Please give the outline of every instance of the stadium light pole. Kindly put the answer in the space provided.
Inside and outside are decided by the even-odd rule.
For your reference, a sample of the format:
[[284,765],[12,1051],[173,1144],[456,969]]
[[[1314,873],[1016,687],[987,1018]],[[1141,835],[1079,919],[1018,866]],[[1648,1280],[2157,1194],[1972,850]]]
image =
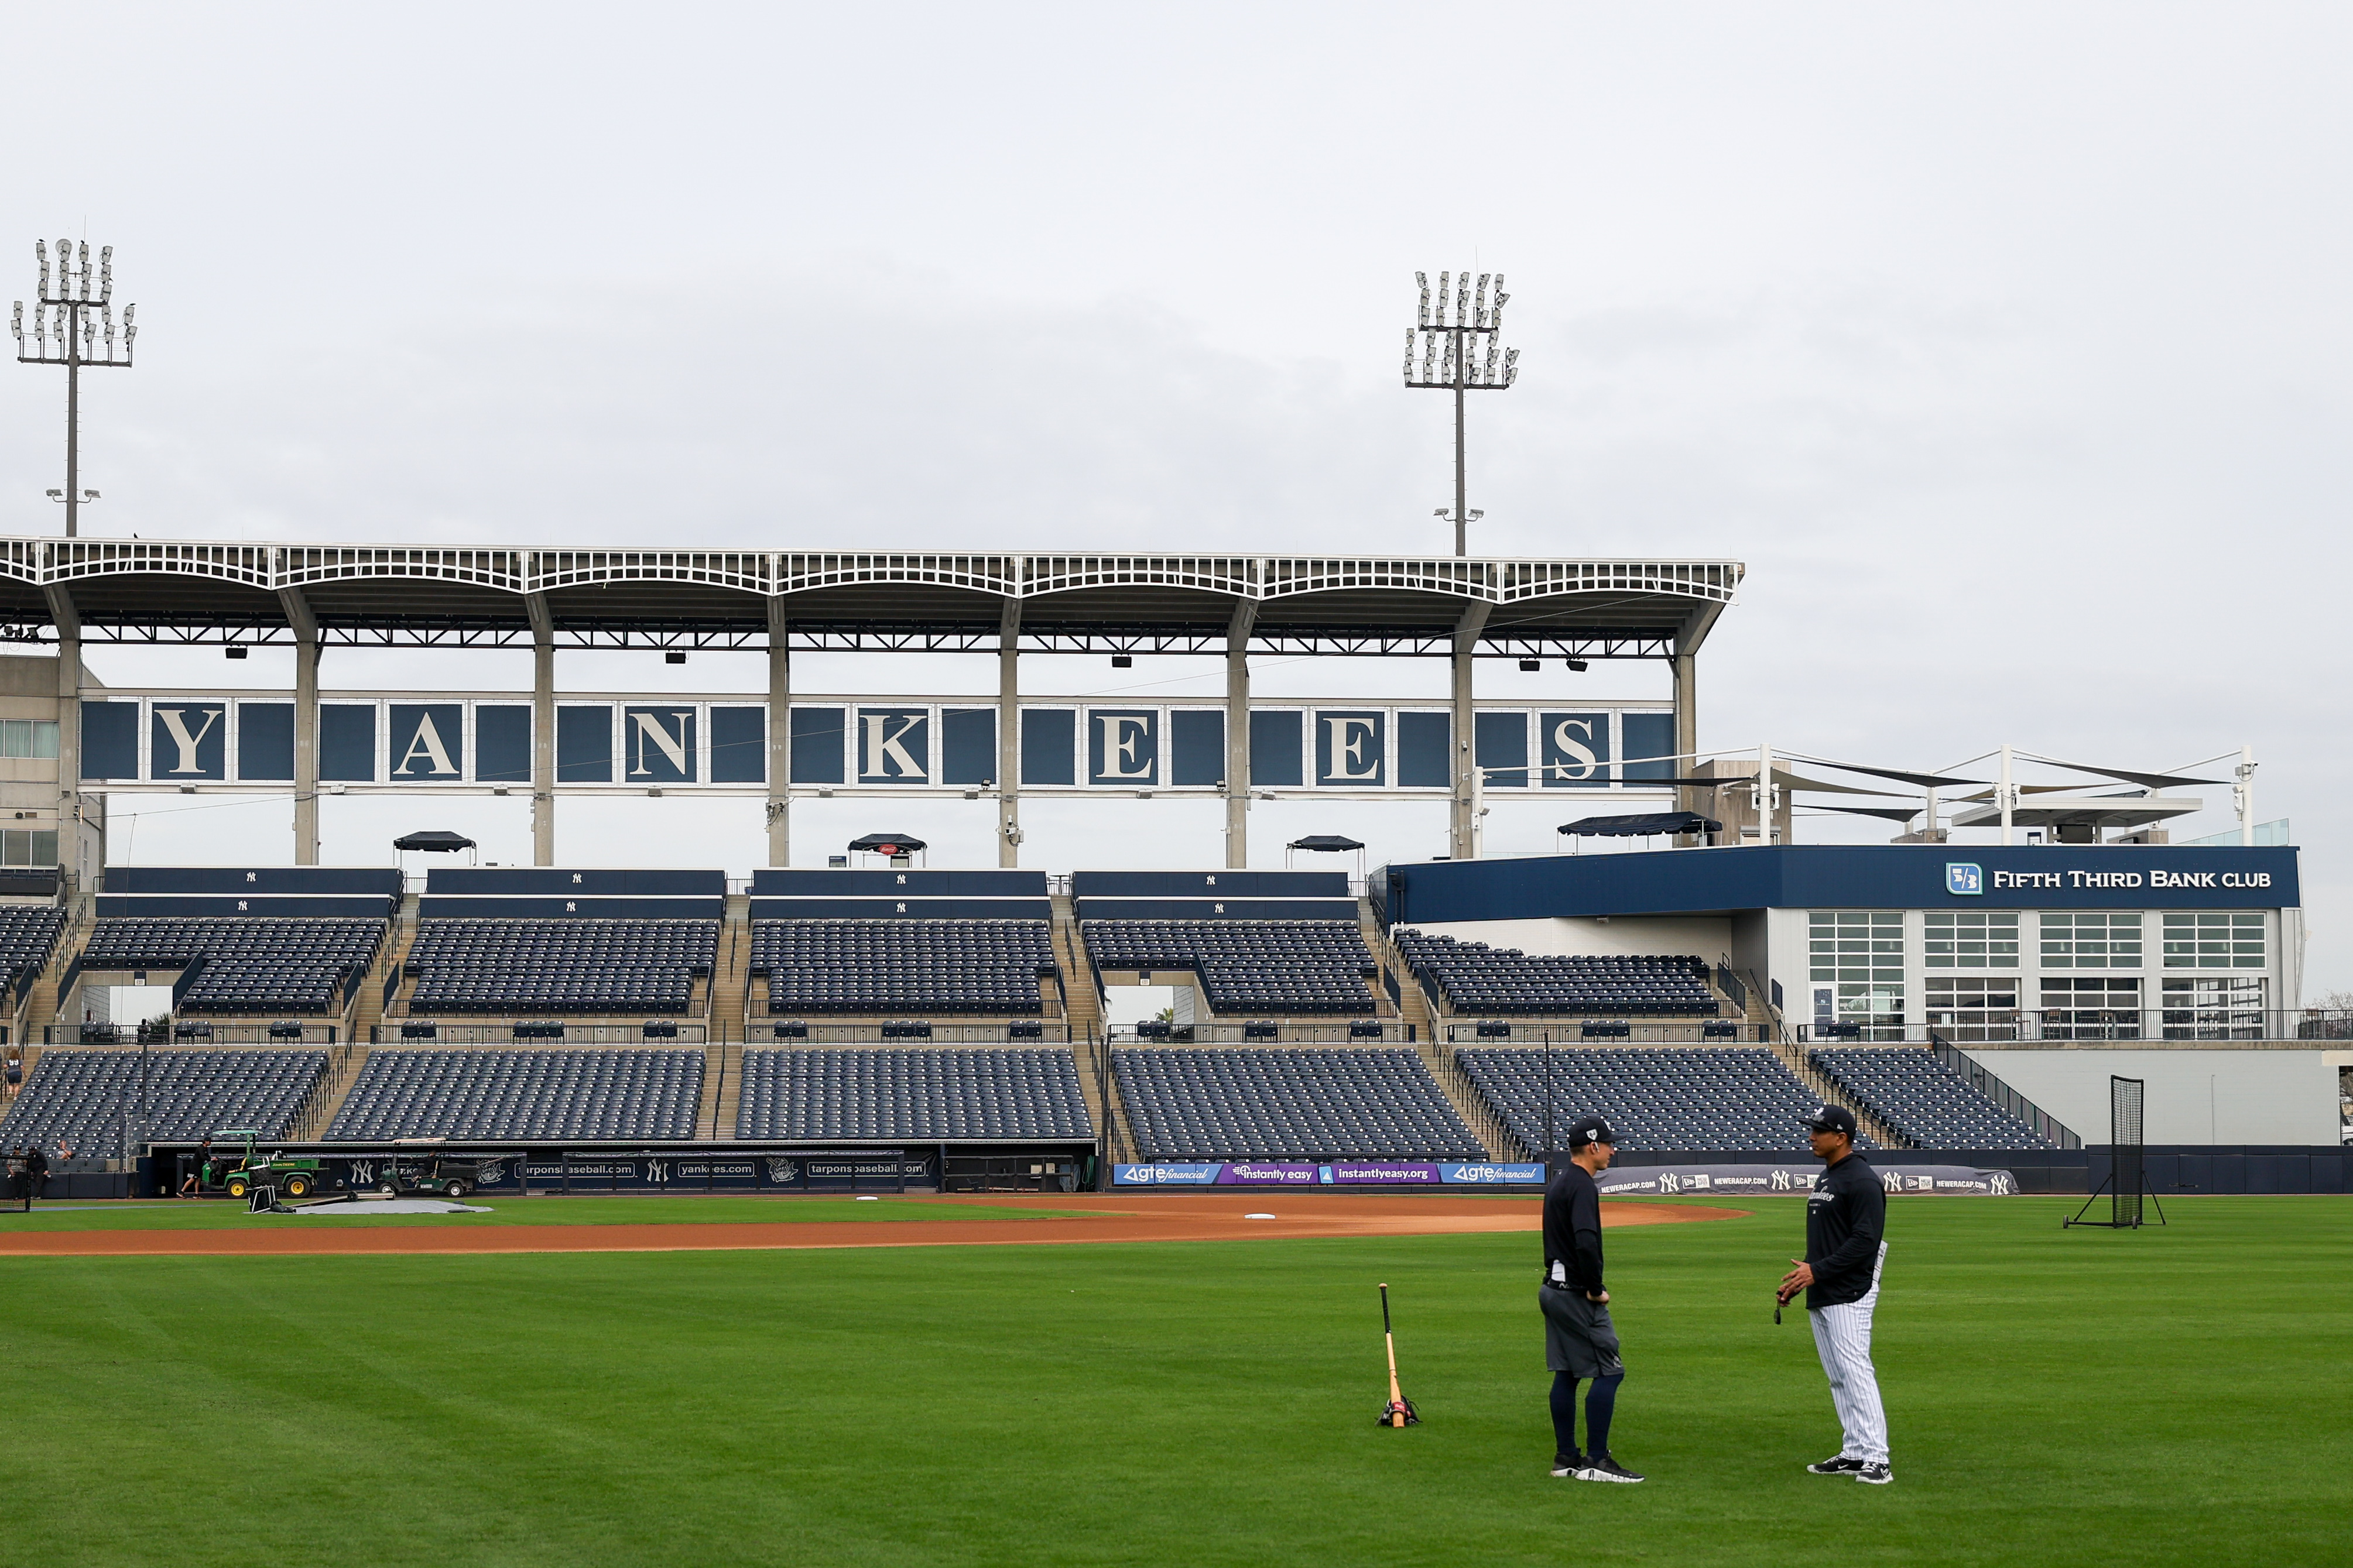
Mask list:
[[1469,390],[1507,390],[1515,381],[1519,351],[1500,346],[1500,318],[1507,299],[1502,273],[1492,274],[1493,300],[1489,299],[1491,274],[1479,273],[1474,289],[1471,272],[1440,272],[1434,302],[1426,272],[1415,273],[1420,294],[1418,325],[1408,330],[1404,367],[1405,384],[1409,388],[1451,391],[1454,400],[1455,495],[1451,512],[1441,510],[1436,515],[1453,521],[1456,557],[1467,555],[1467,524],[1484,514],[1467,509],[1465,400]]
[[45,241],[35,242],[39,278],[28,351],[24,300],[16,301],[11,321],[20,363],[63,365],[68,378],[66,488],[47,492],[66,506],[66,536],[79,536],[79,510],[84,502],[100,500],[98,492],[79,488],[79,374],[81,368],[131,368],[135,331],[135,305],[125,305],[119,333],[111,308],[111,246],[101,246],[95,272],[86,239],[75,249],[66,238],[58,239],[54,271]]

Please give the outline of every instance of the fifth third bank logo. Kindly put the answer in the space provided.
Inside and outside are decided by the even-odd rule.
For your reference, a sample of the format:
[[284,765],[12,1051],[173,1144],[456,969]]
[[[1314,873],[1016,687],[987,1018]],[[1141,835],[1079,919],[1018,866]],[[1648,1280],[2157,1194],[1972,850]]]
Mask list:
[[1982,870],[1976,863],[1947,863],[1946,867],[1947,886],[1948,894],[1962,896],[1981,896],[1984,890]]

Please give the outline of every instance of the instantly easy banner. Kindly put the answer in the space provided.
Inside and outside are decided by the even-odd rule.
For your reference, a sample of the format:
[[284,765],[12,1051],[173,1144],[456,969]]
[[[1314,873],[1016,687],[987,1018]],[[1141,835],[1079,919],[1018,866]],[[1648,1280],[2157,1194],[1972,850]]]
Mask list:
[[[1629,1167],[1606,1171],[1596,1181],[1603,1196],[1708,1194],[1736,1195],[1798,1195],[1811,1192],[1820,1165],[1793,1163],[1786,1165],[1699,1165]],[[1956,1166],[1932,1165],[1873,1165],[1889,1194],[2011,1195],[2018,1192],[2011,1173]]]

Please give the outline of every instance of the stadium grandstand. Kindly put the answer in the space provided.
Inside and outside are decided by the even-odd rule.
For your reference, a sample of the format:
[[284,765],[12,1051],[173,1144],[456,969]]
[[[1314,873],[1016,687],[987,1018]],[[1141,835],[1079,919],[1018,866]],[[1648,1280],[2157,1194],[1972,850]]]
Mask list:
[[1113,1066],[1140,1159],[1181,1161],[1483,1160],[1488,1152],[1413,1050],[1325,1047],[1279,1049],[1243,1047],[1156,1047],[1115,1049]]
[[557,1140],[689,1140],[696,1133],[704,1053],[686,1049],[615,1048],[611,1049],[389,1049],[373,1051],[325,1134],[330,1142],[430,1139]]
[[[1554,1050],[1472,1046],[1453,1057],[1478,1092],[1504,1121],[1521,1149],[1532,1154],[1546,1147],[1548,1110],[1554,1148],[1562,1145],[1561,1131],[1580,1114],[1601,1114],[1620,1135],[1620,1148],[1627,1152],[1753,1151],[1802,1152],[1808,1147],[1802,1122],[1822,1100],[1769,1049],[1751,1047],[1628,1048],[1575,1047]],[[1866,1132],[1858,1144],[1877,1146]]]
[[66,1049],[44,1050],[0,1122],[0,1147],[31,1144],[71,1153],[114,1155],[143,1128],[146,1139],[195,1141],[225,1128],[252,1129],[271,1139],[285,1135],[319,1085],[329,1061],[325,1051],[197,1048],[156,1052],[144,1064],[136,1050]]
[[2056,1143],[1977,1090],[1928,1048],[1848,1047],[1811,1050],[1809,1059],[1842,1091],[1917,1147],[1983,1150],[2048,1150]]
[[[2042,1043],[2284,1042],[2328,1026],[2302,1016],[2296,851],[2280,842],[2171,847],[2149,837],[2207,778],[2086,769],[2141,795],[2030,790],[2003,810],[1987,779],[1838,764],[1702,751],[1695,658],[1742,579],[1738,563],[1156,554],[695,552],[29,539],[0,542],[0,626],[47,648],[0,674],[27,738],[0,793],[57,865],[0,867],[0,946],[14,1099],[63,1135],[120,1121],[122,1061],[146,1047],[153,1136],[199,1135],[215,1117],[325,1149],[490,1139],[556,1160],[680,1144],[753,1151],[804,1171],[820,1144],[945,1183],[959,1158],[1058,1172],[1125,1160],[1504,1161],[1540,1145],[1544,1100],[1620,1121],[1632,1155],[1795,1151],[1794,1112],[1841,1100],[1880,1145],[2048,1152],[2075,1137],[1986,1067],[2058,1083]],[[530,796],[533,865],[400,871],[319,867],[318,813],[344,790]],[[681,800],[760,799],[766,839],[741,872],[564,867],[554,852],[564,802],[628,796],[657,816]],[[230,868],[109,866],[106,801],[157,793],[287,796],[293,862]],[[1111,801],[1131,821],[1173,799],[1222,808],[1222,868],[1025,869],[1024,801]],[[1250,806],[1263,801],[1442,805],[1443,844],[1360,874],[1251,868]],[[832,797],[984,802],[997,867],[958,868],[791,837],[797,804]],[[533,649],[531,691],[321,691],[315,654],[325,646]],[[290,647],[303,674],[291,690],[107,688],[81,662],[107,643]],[[765,651],[765,692],[558,692],[558,656],[584,648]],[[792,653],[996,654],[995,695],[852,696],[794,689]],[[1026,656],[1219,656],[1221,698],[1025,694]],[[1254,693],[1251,660],[1329,656],[1443,660],[1443,693],[1323,700]],[[1474,672],[1496,658],[1583,676],[1593,660],[1655,663],[1666,696],[1480,698]],[[1491,810],[1556,810],[1573,838],[1650,833],[1652,851],[1487,858],[1480,826]],[[1901,793],[1926,795],[1849,809],[1918,826],[1893,845],[1796,846],[1791,797]],[[223,1094],[164,1119],[153,1103],[164,1060]],[[324,1054],[290,1106],[260,1064],[297,1047]],[[1111,996],[1167,986],[1168,1016],[1110,1017]]]
[[1616,1015],[1649,1018],[1715,1018],[1723,1007],[1709,984],[1707,965],[1696,956],[1633,954],[1535,955],[1408,930],[1393,933],[1400,954],[1410,971],[1440,997],[1447,1013],[1533,1016],[1574,1019]]
[[1366,941],[1363,913],[1344,873],[1284,871],[1200,872],[1082,872],[1071,879],[1082,937],[1099,985],[1166,984],[1177,987],[1177,1003],[1166,1038],[1198,1040],[1401,1038],[1396,1005],[1378,987],[1381,970]]
[[1017,1140],[1090,1141],[1095,1136],[1071,1051],[1056,1049],[756,1048],[746,1050],[735,1134],[739,1139],[801,1142]]

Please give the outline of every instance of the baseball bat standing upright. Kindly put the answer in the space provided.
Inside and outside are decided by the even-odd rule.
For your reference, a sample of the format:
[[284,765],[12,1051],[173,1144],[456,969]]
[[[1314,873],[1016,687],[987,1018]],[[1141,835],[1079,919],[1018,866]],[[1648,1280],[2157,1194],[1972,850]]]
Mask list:
[[1399,1427],[1419,1423],[1419,1415],[1414,1406],[1402,1394],[1398,1374],[1387,1283],[1378,1285],[1382,1305],[1389,1380],[1389,1401],[1377,1421],[1379,1426]]

